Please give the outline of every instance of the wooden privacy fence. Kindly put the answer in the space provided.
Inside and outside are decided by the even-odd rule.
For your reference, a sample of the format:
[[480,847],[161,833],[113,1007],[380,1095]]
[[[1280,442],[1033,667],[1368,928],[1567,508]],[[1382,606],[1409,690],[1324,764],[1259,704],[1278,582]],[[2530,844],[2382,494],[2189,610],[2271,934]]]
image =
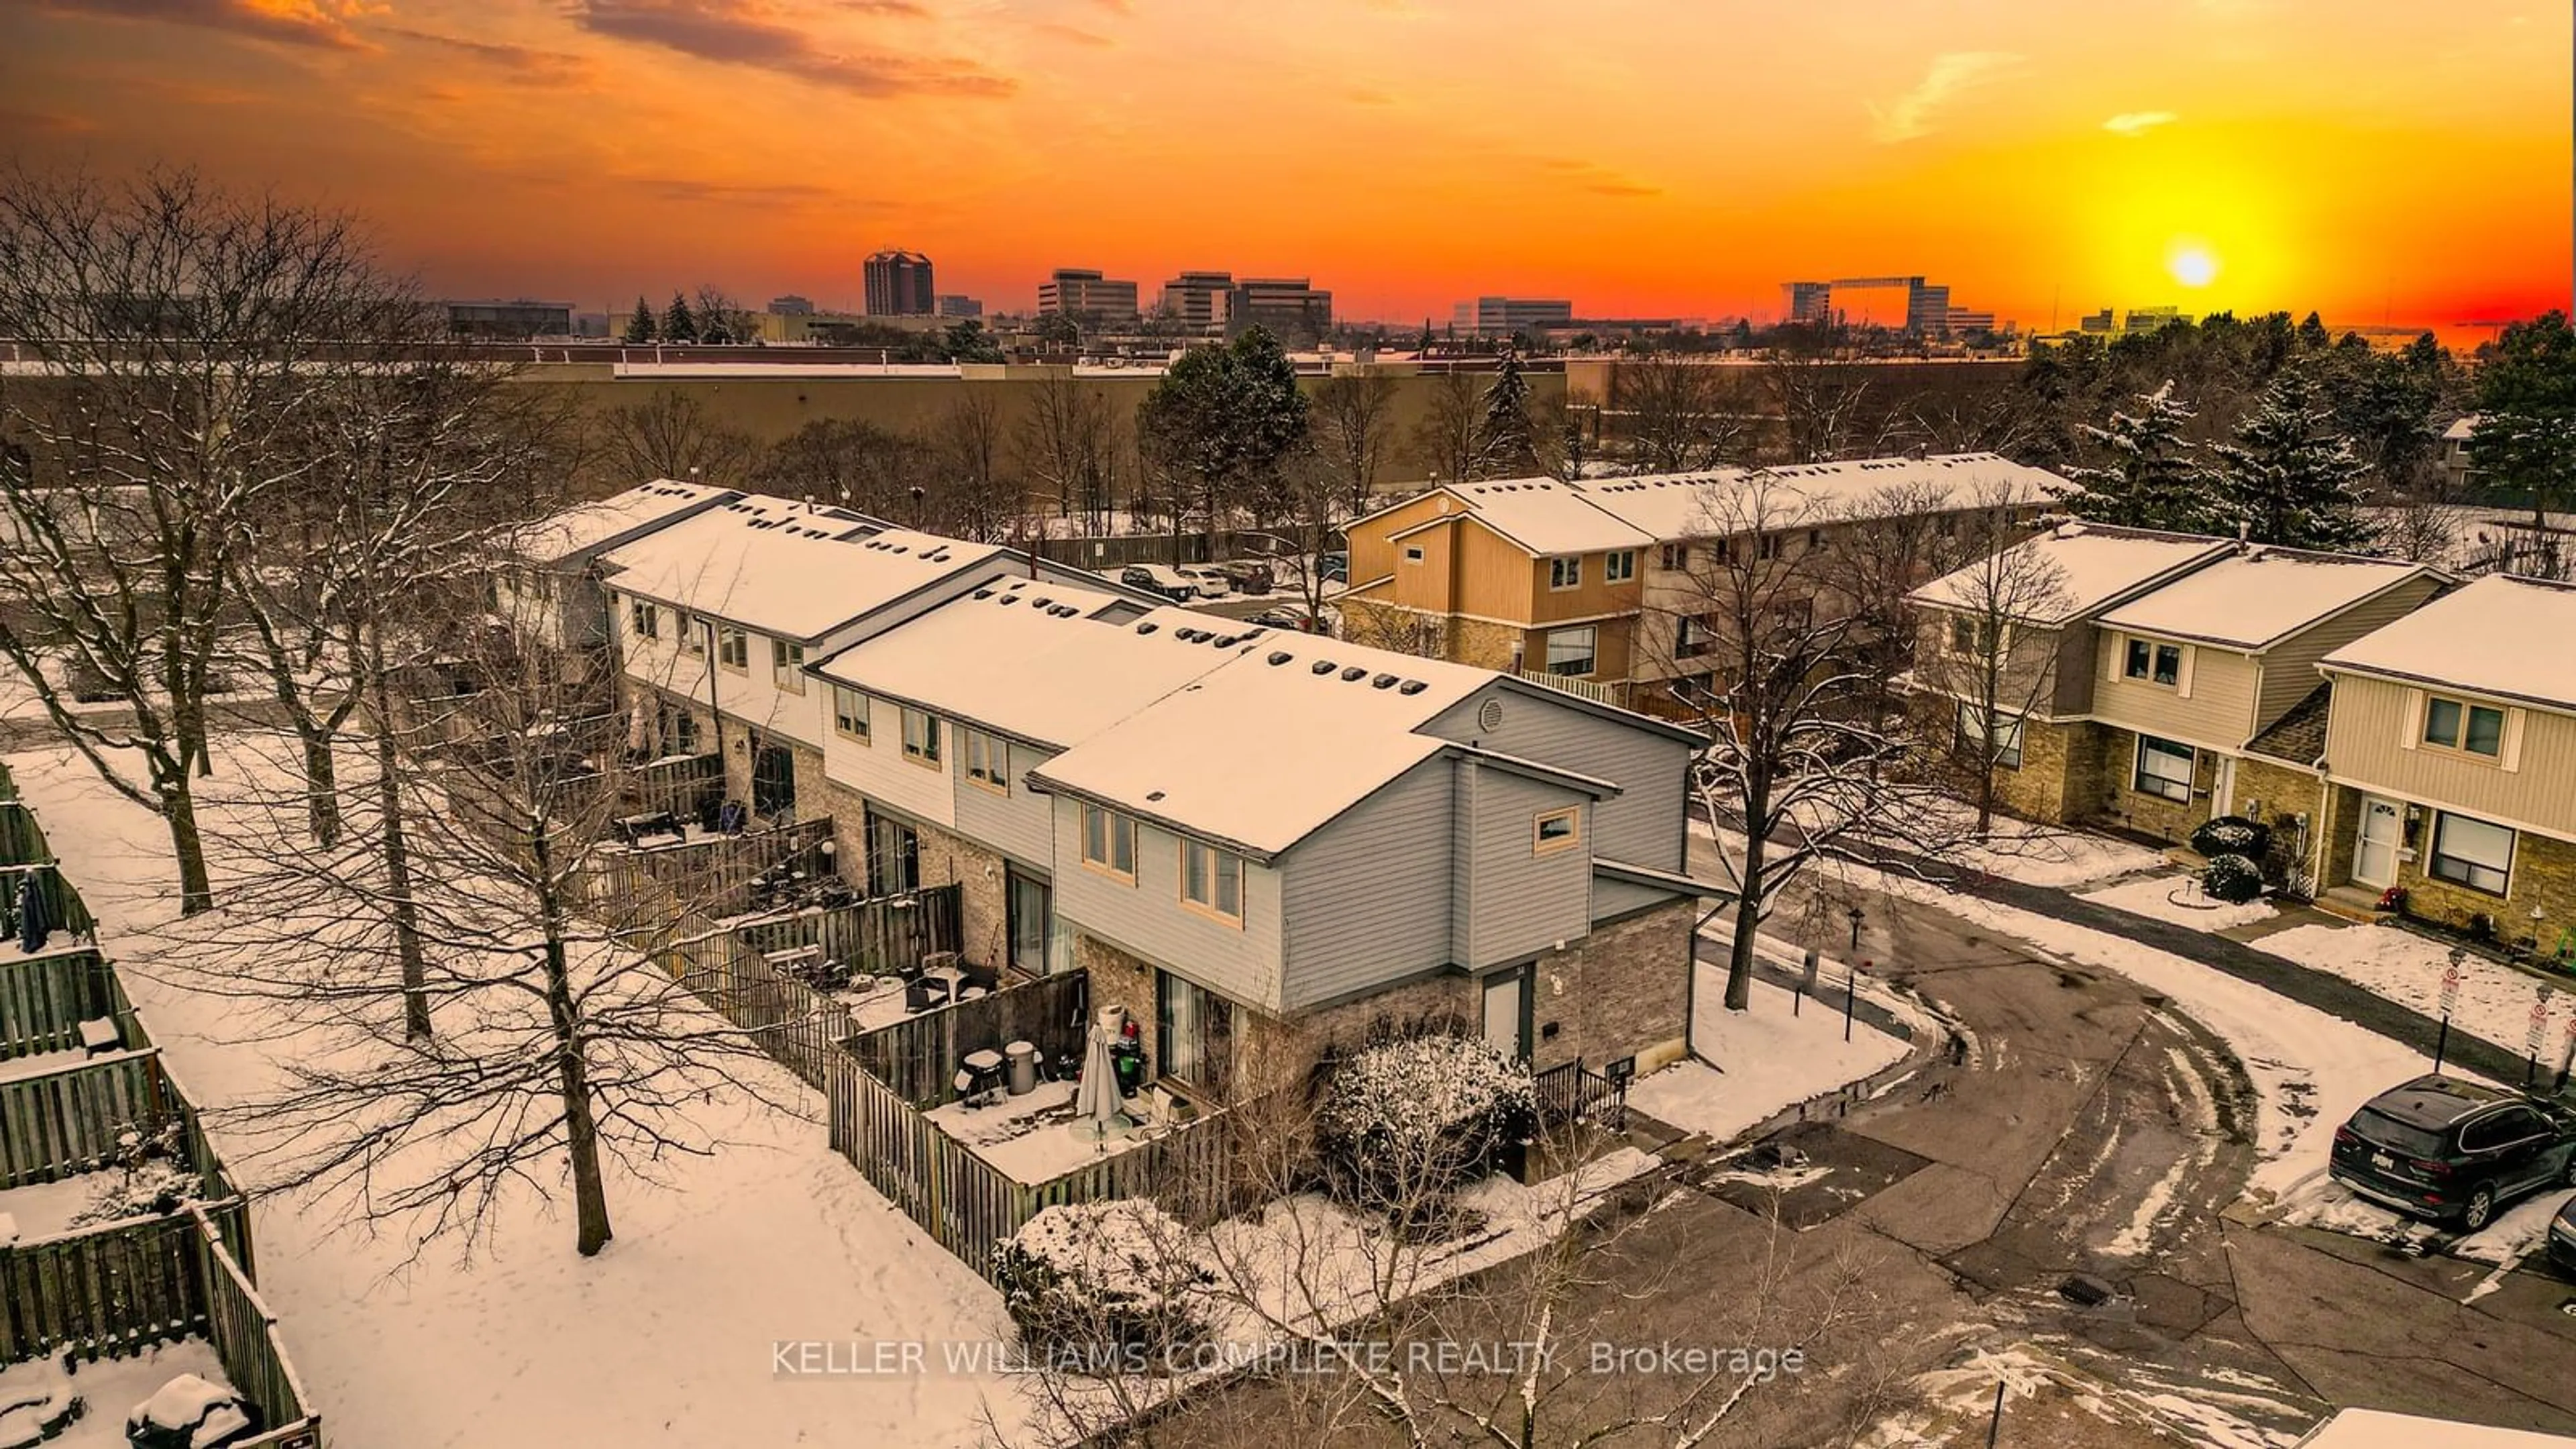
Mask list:
[[857,1029],[848,1008],[772,966],[761,953],[731,933],[709,924],[703,936],[671,942],[660,952],[666,971],[728,1021],[745,1030],[765,1052],[816,1088],[825,1088],[839,1045]]
[[955,1099],[954,1078],[964,1054],[980,1049],[999,1051],[1010,1041],[1028,1040],[1050,1059],[1070,1059],[1079,1067],[1090,996],[1087,973],[1076,971],[1042,977],[882,1027],[850,1042],[850,1053],[860,1067],[908,1105],[926,1110]]
[[824,958],[857,974],[889,975],[919,964],[930,952],[960,950],[960,887],[950,884],[833,907],[814,907],[740,923],[734,933],[756,951],[767,952],[819,945]]
[[121,1131],[165,1116],[170,1098],[155,1048],[115,1053],[50,1072],[0,1082],[0,1189],[56,1180],[95,1168],[115,1157]]
[[89,940],[95,938],[95,922],[79,893],[53,863],[34,863],[0,867],[0,935],[14,941],[19,934],[21,922],[19,910],[23,879],[33,874],[44,902],[47,920],[52,932]]
[[793,856],[814,851],[833,836],[829,818],[735,835],[700,835],[683,842],[638,849],[604,845],[592,849],[583,862],[580,895],[613,924],[638,901],[677,901],[690,911],[714,918],[741,914],[750,906],[750,881],[769,868]]
[[684,822],[698,820],[714,803],[720,803],[724,792],[724,768],[721,754],[708,753],[656,760],[627,770],[620,778],[622,806],[629,815],[667,810]]
[[82,1045],[78,1027],[84,1021],[103,1018],[117,1022],[122,1046],[141,1046],[133,1010],[112,967],[92,948],[83,948],[32,957],[0,959],[0,1059],[65,1050]]
[[204,1210],[192,1205],[206,1332],[236,1391],[259,1408],[265,1431],[242,1446],[272,1446],[276,1449],[320,1449],[321,1420],[278,1338],[276,1317],[258,1293],[247,1270],[225,1246],[230,1234],[222,1233]]
[[0,798],[0,866],[50,862],[53,858],[43,832],[31,808],[13,799]]

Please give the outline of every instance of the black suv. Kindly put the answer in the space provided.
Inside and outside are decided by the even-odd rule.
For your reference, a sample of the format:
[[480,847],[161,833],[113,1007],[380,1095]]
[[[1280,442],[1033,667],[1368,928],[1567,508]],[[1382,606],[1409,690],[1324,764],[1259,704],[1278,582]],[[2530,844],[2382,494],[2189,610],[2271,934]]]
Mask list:
[[2421,1217],[2455,1219],[2470,1232],[2486,1227],[2506,1203],[2554,1184],[2576,1185],[2576,1120],[2556,1105],[2437,1075],[2425,1075],[2378,1095],[2336,1131],[2330,1165],[2332,1178],[2364,1197]]
[[2576,1199],[2572,1199],[2559,1210],[2551,1225],[2548,1243],[2548,1251],[2551,1261],[2563,1272],[2576,1276]]

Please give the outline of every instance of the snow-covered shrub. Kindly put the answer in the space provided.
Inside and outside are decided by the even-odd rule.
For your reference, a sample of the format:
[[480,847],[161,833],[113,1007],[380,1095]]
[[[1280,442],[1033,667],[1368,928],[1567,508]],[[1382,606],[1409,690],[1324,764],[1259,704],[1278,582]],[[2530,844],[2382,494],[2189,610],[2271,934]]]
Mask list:
[[165,1215],[179,1210],[185,1201],[199,1194],[199,1177],[178,1163],[165,1159],[152,1159],[128,1171],[110,1174],[95,1190],[89,1204],[68,1219],[67,1226],[75,1227],[121,1221],[133,1217]]
[[2241,854],[2222,853],[2209,858],[2202,878],[2203,890],[2210,898],[2233,904],[2249,902],[2261,895],[2264,885],[2261,869],[2254,861]]
[[1498,1147],[1528,1138],[1536,1127],[1536,1085],[1528,1066],[1479,1038],[1443,1034],[1399,1038],[1366,1047],[1334,1065],[1322,1087],[1317,1113],[1317,1139],[1328,1191],[1340,1201],[1374,1212],[1412,1216],[1436,1211],[1446,1195],[1488,1168]]
[[2239,816],[2227,815],[2212,818],[2194,829],[2189,840],[2192,850],[2206,858],[2228,855],[2242,856],[2259,861],[2267,851],[2270,833],[2269,826]]
[[996,1274],[1009,1313],[1024,1342],[1075,1363],[1118,1362],[1121,1351],[1138,1350],[1158,1355],[1199,1342],[1207,1332],[1207,1291],[1216,1280],[1191,1251],[1187,1229],[1150,1200],[1120,1199],[1044,1208],[994,1252]]

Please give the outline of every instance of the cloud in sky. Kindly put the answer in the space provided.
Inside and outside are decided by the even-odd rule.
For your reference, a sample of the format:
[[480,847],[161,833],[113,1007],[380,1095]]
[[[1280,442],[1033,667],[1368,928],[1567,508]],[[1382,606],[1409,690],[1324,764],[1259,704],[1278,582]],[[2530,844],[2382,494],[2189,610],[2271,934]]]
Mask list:
[[1040,32],[1071,43],[1096,48],[1113,47],[1117,43],[1108,36],[1076,26],[1055,22],[1042,22],[1036,28]]
[[1943,53],[1934,58],[1921,81],[1884,108],[1871,104],[1875,138],[1883,143],[1900,143],[1930,134],[1936,114],[1966,91],[1996,78],[2018,64],[2022,57],[2010,52],[1972,51]]
[[530,81],[563,82],[587,78],[591,64],[579,55],[512,44],[484,41],[400,27],[388,27],[380,33],[469,57],[516,77]]
[[863,97],[934,94],[962,97],[1001,97],[1015,92],[1017,82],[962,60],[883,53],[843,53],[739,0],[582,0],[572,17],[581,28],[602,36],[661,47],[707,61],[770,71]]
[[64,14],[109,16],[129,20],[196,26],[279,43],[330,49],[361,50],[370,48],[347,23],[363,7],[355,0],[85,0],[33,0],[37,8]]
[[2106,119],[2102,125],[2102,129],[2124,137],[2136,137],[2154,128],[2170,124],[2180,119],[2175,113],[2167,111],[2123,112]]

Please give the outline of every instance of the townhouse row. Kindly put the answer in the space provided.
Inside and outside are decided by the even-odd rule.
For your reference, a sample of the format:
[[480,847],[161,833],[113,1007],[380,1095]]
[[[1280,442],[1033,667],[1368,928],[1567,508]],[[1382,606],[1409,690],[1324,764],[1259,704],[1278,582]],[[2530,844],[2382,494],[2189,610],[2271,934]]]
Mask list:
[[766,817],[832,820],[839,872],[872,896],[955,883],[968,956],[1029,975],[1085,970],[1096,1002],[1126,1006],[1164,1079],[1206,1097],[1380,1019],[1458,1014],[1542,1068],[1575,1059],[1647,1070],[1679,1054],[1698,893],[1684,871],[1686,775],[1698,738],[1686,730],[1511,676],[1201,615],[1005,548],[931,536],[837,509],[657,484],[558,519],[532,539],[522,585],[571,639],[608,650],[644,753],[721,753],[730,792]]
[[2497,574],[2465,583],[2428,565],[2281,549],[2217,539],[2070,523],[1923,586],[1915,681],[1962,741],[1994,740],[1996,796],[2016,813],[2045,821],[2105,823],[2179,844],[2210,817],[2239,814],[2272,825],[2277,871],[2300,890],[2362,909],[2398,890],[2413,913],[2550,953],[2569,949],[2576,924],[2576,586]]

